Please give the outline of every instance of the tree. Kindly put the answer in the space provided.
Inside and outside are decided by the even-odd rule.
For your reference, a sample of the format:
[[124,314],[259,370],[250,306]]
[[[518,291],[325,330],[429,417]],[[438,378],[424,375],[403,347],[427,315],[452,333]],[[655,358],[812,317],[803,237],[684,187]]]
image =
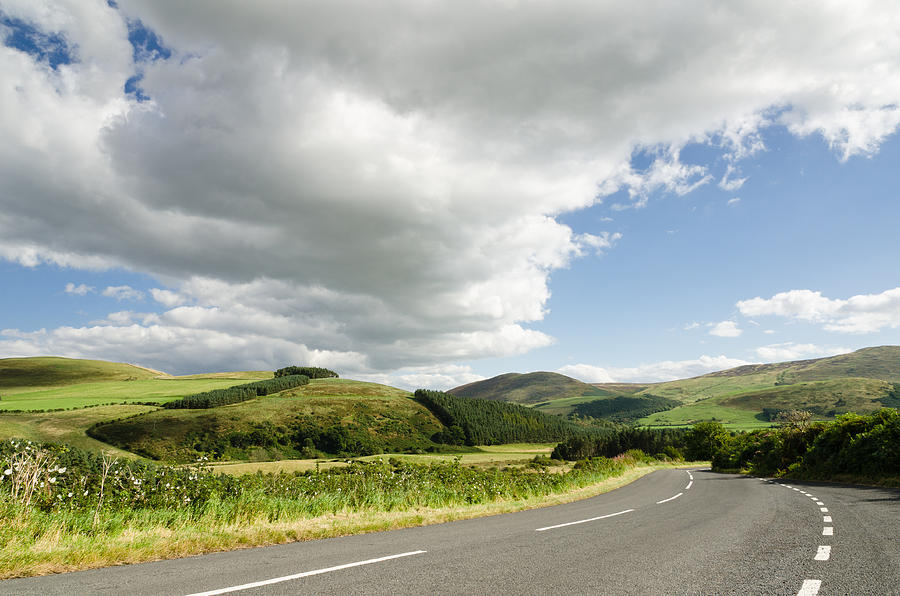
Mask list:
[[692,429],[685,434],[686,454],[687,459],[696,461],[705,460],[712,460],[717,451],[724,447],[730,435],[719,422],[700,422],[693,425]]

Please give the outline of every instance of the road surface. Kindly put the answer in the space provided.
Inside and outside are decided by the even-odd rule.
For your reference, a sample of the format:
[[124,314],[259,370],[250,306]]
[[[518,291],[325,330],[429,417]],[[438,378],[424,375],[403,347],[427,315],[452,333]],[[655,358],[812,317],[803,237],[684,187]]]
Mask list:
[[660,470],[613,492],[566,505],[424,527],[212,554],[167,561],[0,582],[0,594],[34,595],[113,594],[145,595],[238,594],[245,596],[292,594],[384,594],[394,596],[410,594],[624,594],[657,595],[758,594],[773,595],[900,594],[900,490],[758,479],[699,470]]

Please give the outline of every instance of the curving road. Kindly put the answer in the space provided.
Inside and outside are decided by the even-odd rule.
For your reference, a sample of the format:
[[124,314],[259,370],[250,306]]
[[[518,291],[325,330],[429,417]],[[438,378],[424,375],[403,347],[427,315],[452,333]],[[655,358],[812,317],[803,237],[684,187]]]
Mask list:
[[0,594],[36,595],[77,594],[237,594],[253,596],[276,594],[557,594],[742,594],[791,595],[900,594],[900,490],[808,483],[777,482],[698,470],[662,470],[608,494],[566,505],[418,528],[206,555],[176,560],[1,582]]

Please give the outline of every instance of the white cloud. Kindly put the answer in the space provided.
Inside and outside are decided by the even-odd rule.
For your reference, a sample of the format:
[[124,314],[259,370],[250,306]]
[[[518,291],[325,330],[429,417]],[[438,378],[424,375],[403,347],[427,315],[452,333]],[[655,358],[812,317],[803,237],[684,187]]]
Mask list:
[[76,295],[83,296],[94,291],[96,289],[83,283],[76,286],[74,283],[70,282],[65,285],[65,292],[68,294],[72,294]]
[[738,327],[736,322],[732,321],[722,321],[720,322],[707,324],[710,328],[709,334],[714,336],[731,338],[740,336],[742,334],[742,330]]
[[739,173],[739,169],[732,164],[728,164],[726,171],[722,178],[718,184],[718,187],[728,192],[732,192],[741,188],[748,178],[733,178],[732,176]]
[[123,300],[142,300],[144,297],[144,293],[127,285],[123,285],[121,286],[109,286],[103,290],[101,294],[106,297],[110,297],[120,301]]
[[877,294],[866,294],[856,295],[844,300],[824,297],[821,292],[808,290],[793,290],[776,294],[772,298],[766,299],[759,297],[738,302],[737,307],[744,316],[774,315],[821,324],[825,330],[849,333],[873,333],[885,328],[900,328],[900,287]]
[[737,197],[730,199],[727,201],[727,205],[730,206],[735,206],[740,203],[741,199]]
[[412,368],[407,368],[395,371],[389,374],[362,374],[355,377],[361,380],[367,380],[405,389],[412,391],[421,388],[436,390],[445,390],[484,379],[484,376],[474,373],[469,366],[450,365],[444,366]]
[[769,362],[777,362],[831,356],[850,352],[852,349],[841,347],[830,347],[820,346],[813,344],[799,344],[792,342],[773,344],[756,348],[755,353],[763,360]]
[[700,327],[702,325],[698,322],[694,321],[685,325],[682,329],[686,331],[696,329]]
[[622,233],[614,233],[602,232],[598,235],[586,234],[582,234],[577,237],[579,244],[583,246],[592,248],[597,255],[601,255],[607,250],[613,247],[615,243],[619,241],[622,237]]
[[589,383],[632,382],[636,383],[647,382],[660,382],[688,378],[726,369],[749,364],[747,361],[723,356],[710,356],[704,355],[694,360],[674,361],[666,361],[641,365],[636,367],[624,368],[601,367],[585,364],[568,365],[558,368],[558,372]]
[[188,300],[182,295],[168,290],[156,288],[151,288],[150,293],[153,299],[158,302],[169,308],[184,304]]
[[[592,251],[608,250],[619,237],[614,232],[580,236],[558,219],[623,189],[630,197],[622,207],[644,204],[655,193],[684,194],[714,179],[707,166],[683,161],[680,148],[691,142],[711,143],[728,153],[729,164],[762,149],[759,130],[782,123],[797,135],[822,134],[840,158],[874,151],[900,120],[896,23],[867,3],[790,5],[772,0],[747,4],[696,4],[686,19],[683,5],[634,3],[431,3],[397,0],[389,4],[330,2],[311,10],[305,4],[193,2],[187,5],[121,0],[117,11],[102,0],[3,2],[4,13],[60,34],[77,50],[77,61],[54,69],[11,47],[0,47],[0,181],[0,257],[34,267],[46,263],[89,269],[120,267],[153,276],[173,294],[151,293],[167,310],[157,321],[80,330],[85,352],[116,359],[127,338],[225,338],[236,346],[280,329],[274,359],[297,353],[360,362],[361,369],[417,367],[522,352],[553,340],[527,326],[545,315],[551,272]],[[171,59],[135,65],[128,39],[128,17],[151,26],[174,51]],[[123,94],[123,83],[140,70],[147,103]],[[636,148],[657,156],[648,169],[636,172],[629,163]],[[222,363],[238,352],[216,345],[209,361]],[[70,350],[61,329],[40,340]],[[736,168],[718,183],[737,184]]]

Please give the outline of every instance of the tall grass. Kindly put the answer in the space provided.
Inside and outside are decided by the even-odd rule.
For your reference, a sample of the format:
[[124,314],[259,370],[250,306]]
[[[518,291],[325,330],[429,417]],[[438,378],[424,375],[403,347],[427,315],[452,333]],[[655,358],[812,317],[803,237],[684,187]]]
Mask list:
[[[511,503],[528,504],[545,497],[575,491],[627,473],[648,460],[638,451],[611,459],[596,458],[568,466],[549,467],[546,457],[525,467],[485,469],[467,468],[456,462],[427,465],[406,463],[396,460],[351,463],[348,467],[298,473],[259,474],[237,477],[215,474],[201,468],[176,468],[103,459],[61,447],[10,442],[0,445],[0,516],[8,522],[0,526],[0,578],[4,578],[169,557],[242,546],[321,537],[450,519],[466,511],[474,515],[500,511],[493,506]],[[29,502],[13,496],[14,457],[39,460],[44,470],[33,475],[37,480]]]

